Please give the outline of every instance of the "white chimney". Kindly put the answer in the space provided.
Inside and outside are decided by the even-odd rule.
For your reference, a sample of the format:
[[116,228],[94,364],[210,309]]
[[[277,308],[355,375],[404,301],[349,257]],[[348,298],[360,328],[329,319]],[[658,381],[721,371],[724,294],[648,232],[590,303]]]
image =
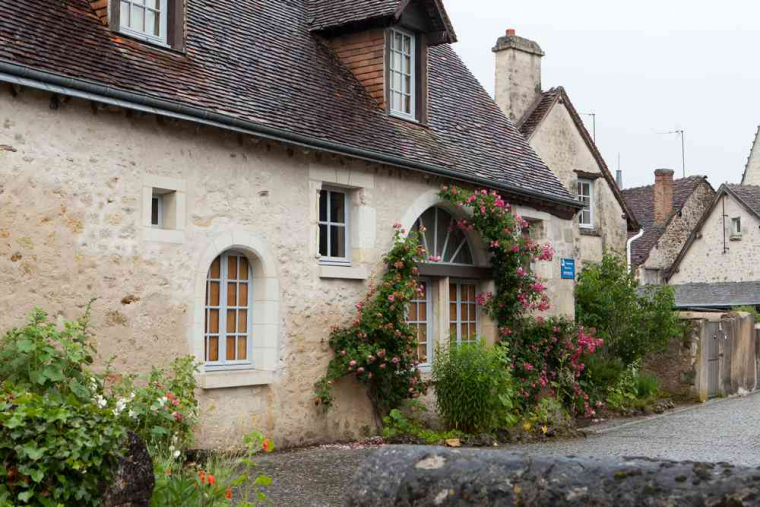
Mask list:
[[496,66],[495,79],[496,77],[495,99],[501,110],[515,123],[519,122],[542,91],[541,86],[541,59],[544,53],[536,42],[517,36],[514,29],[508,29],[504,37],[499,38],[492,50],[495,54]]

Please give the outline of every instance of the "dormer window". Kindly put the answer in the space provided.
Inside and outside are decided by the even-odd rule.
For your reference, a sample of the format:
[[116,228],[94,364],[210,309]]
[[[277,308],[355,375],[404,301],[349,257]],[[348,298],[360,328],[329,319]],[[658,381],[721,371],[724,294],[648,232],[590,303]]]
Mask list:
[[416,92],[415,88],[416,72],[416,43],[415,36],[411,33],[394,27],[390,32],[389,79],[389,109],[391,114],[410,119],[416,119],[415,112]]
[[162,44],[167,44],[167,4],[168,0],[120,0],[119,30],[131,36]]

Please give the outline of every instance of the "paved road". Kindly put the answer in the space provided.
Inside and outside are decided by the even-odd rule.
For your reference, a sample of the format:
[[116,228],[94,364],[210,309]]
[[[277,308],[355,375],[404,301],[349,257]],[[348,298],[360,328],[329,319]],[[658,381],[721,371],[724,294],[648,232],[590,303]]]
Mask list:
[[[529,454],[628,457],[642,456],[665,459],[722,462],[760,467],[760,394],[754,394],[747,397],[713,401],[703,405],[646,419],[599,428],[587,438],[567,441],[551,441],[546,443],[509,446],[503,449],[521,451]],[[260,457],[261,471],[272,476],[274,483],[268,492],[273,505],[285,507],[324,507],[341,506],[345,491],[356,468],[376,447],[347,446],[328,446],[273,454]]]

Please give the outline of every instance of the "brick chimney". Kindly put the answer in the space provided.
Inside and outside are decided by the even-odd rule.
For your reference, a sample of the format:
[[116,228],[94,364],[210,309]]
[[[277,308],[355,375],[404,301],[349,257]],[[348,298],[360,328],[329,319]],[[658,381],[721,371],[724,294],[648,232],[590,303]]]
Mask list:
[[656,169],[655,174],[654,199],[654,212],[655,220],[658,225],[662,225],[670,216],[673,210],[673,191],[674,183],[673,181],[674,171],[669,169]]
[[496,81],[495,92],[495,99],[501,110],[515,123],[521,120],[531,105],[542,91],[541,86],[541,59],[544,53],[536,42],[517,36],[515,29],[508,29],[505,36],[499,38],[492,50],[495,54],[496,66],[495,77]]

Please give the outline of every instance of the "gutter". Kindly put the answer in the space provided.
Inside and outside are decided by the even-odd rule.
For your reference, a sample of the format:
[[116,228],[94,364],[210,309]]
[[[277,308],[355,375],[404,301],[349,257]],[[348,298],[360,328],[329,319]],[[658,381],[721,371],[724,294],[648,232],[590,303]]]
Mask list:
[[284,130],[186,105],[177,101],[155,98],[143,93],[128,92],[109,86],[38,70],[22,65],[0,61],[0,81],[37,89],[51,93],[81,98],[92,101],[211,126],[223,129],[251,135],[308,149],[313,149],[402,169],[407,169],[463,182],[472,183],[522,196],[573,208],[581,209],[584,205],[575,199],[550,196],[530,189],[499,184],[485,178],[464,176],[460,173],[438,166],[410,161],[399,157],[294,133]]
[[633,241],[641,238],[645,232],[643,228],[641,228],[638,233],[634,236],[628,239],[626,246],[628,271],[631,272],[632,266],[632,245]]

